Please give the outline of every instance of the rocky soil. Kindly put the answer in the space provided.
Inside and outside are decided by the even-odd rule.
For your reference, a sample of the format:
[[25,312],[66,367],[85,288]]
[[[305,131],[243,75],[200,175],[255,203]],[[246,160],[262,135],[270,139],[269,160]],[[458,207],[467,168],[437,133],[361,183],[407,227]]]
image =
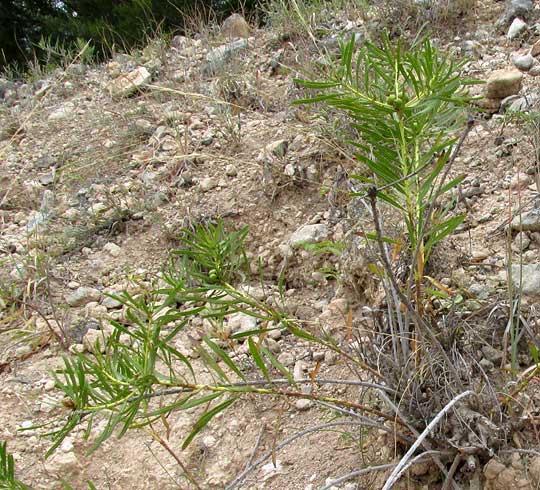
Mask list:
[[[169,45],[158,39],[133,55],[120,54],[104,65],[73,63],[42,78],[19,83],[0,79],[0,367],[0,436],[15,457],[19,478],[39,489],[59,488],[59,478],[80,489],[91,479],[98,489],[190,488],[175,460],[143,431],[133,431],[121,439],[112,438],[90,455],[85,454],[94,436],[87,440],[83,431],[73,433],[49,460],[42,457],[51,443],[36,426],[62,417],[67,411],[50,373],[68,353],[89,352],[111,331],[108,319],[124,319],[122,304],[106,295],[126,290],[136,292],[152,281],[167,261],[182,228],[222,218],[232,230],[249,224],[248,255],[259,260],[265,275],[263,285],[250,285],[262,299],[273,297],[280,273],[286,272],[286,306],[288,314],[343,338],[350,310],[355,320],[378,296],[378,283],[369,270],[369,249],[357,239],[363,224],[362,204],[350,197],[351,185],[347,177],[358,169],[352,150],[321,116],[320,108],[290,105],[304,92],[293,81],[321,61],[322,48],[336,53],[338,36],[365,38],[379,24],[363,16],[334,12],[320,27],[316,46],[309,36],[250,26],[239,16],[202,35],[176,36]],[[458,209],[467,213],[467,220],[438,253],[433,266],[438,282],[461,295],[471,328],[492,329],[494,342],[480,349],[478,361],[484,371],[496,377],[505,351],[499,340],[506,324],[499,307],[508,303],[508,270],[523,282],[522,312],[535,336],[539,335],[536,315],[540,293],[540,213],[537,208],[538,162],[534,159],[540,136],[511,112],[527,116],[540,100],[540,4],[526,0],[506,3],[485,0],[467,12],[461,27],[450,35],[441,25],[439,44],[456,56],[468,56],[467,75],[489,81],[478,88],[482,108],[452,172],[467,175],[456,198]],[[336,418],[309,400],[246,399],[216,419],[181,456],[205,489],[223,488],[240,473],[253,454],[260,456],[291,434]],[[367,465],[394,462],[400,453],[377,431],[364,434],[345,427],[336,431],[311,433],[278,452],[246,480],[245,489],[320,489],[337,477]],[[540,453],[502,452],[489,457],[462,488],[539,488]],[[316,370],[326,378],[350,377],[351,372],[330,353],[278,332],[267,342],[280,361],[301,378]],[[533,422],[513,443],[519,449],[539,448],[535,425],[540,404],[534,379],[523,400],[523,411]],[[176,448],[197,416],[197,412],[173,416],[169,444]],[[296,245],[329,240],[346,244],[342,255],[317,254]],[[418,467],[402,488],[441,488],[429,481],[429,467]],[[346,482],[332,489],[381,488],[384,478],[371,476],[366,480]],[[187,335],[178,337],[175,345],[205,374]],[[255,320],[238,314],[228,320],[232,332],[257,327]],[[533,363],[524,353],[522,369]],[[194,329],[204,331],[204,323],[194,321]]]

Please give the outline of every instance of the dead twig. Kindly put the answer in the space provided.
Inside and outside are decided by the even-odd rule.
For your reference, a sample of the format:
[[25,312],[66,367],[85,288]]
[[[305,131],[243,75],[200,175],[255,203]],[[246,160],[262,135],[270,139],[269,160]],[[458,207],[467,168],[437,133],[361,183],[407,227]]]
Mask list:
[[449,402],[446,405],[432,420],[420,435],[416,441],[398,463],[390,476],[387,480],[382,490],[390,490],[400,477],[405,470],[409,461],[414,453],[422,443],[426,437],[430,434],[439,422],[454,405],[464,398],[474,394],[472,390],[467,390],[454,398]]

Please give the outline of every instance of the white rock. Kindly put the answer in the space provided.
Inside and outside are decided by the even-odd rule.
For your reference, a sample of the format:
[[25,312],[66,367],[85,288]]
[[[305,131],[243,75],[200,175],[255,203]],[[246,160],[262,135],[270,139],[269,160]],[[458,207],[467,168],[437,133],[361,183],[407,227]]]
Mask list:
[[115,309],[121,307],[122,303],[116,299],[109,296],[105,296],[101,303],[107,310],[111,309]]
[[96,352],[97,349],[101,353],[105,352],[105,348],[108,336],[107,332],[101,330],[91,329],[83,336],[83,344],[86,351],[91,352]]
[[228,176],[233,177],[237,175],[238,173],[236,166],[232,164],[230,164],[226,166],[225,173]]
[[108,243],[104,245],[103,250],[113,257],[118,257],[121,255],[122,251],[121,247],[120,247],[116,244],[112,242],[108,242]]
[[66,475],[78,472],[79,464],[76,454],[72,451],[68,452],[63,452],[57,451],[52,457],[45,462],[45,468],[47,473],[64,478]]
[[534,57],[530,54],[526,54],[524,55],[520,55],[516,56],[512,59],[513,63],[516,67],[517,68],[523,71],[527,71],[530,70],[534,62]]
[[207,178],[203,178],[200,182],[200,188],[205,192],[207,192],[217,187],[218,183],[216,180],[211,177],[205,177]]
[[521,19],[517,17],[512,21],[512,23],[508,29],[507,38],[510,40],[514,39],[520,35],[527,27],[527,24]]
[[312,400],[306,399],[299,399],[295,402],[295,406],[297,410],[301,411],[305,411],[309,409],[313,406],[313,404]]
[[316,243],[324,240],[328,237],[329,233],[328,227],[324,224],[313,224],[311,225],[304,225],[295,231],[291,236],[289,240],[289,244],[294,247],[299,245],[303,243]]
[[231,315],[227,321],[227,325],[231,330],[233,334],[237,333],[241,333],[257,329],[257,320],[253,317],[240,312]]
[[47,391],[52,391],[55,387],[56,383],[54,379],[48,379],[44,385],[44,390]]
[[266,481],[273,477],[277,476],[277,475],[285,472],[283,465],[280,460],[276,460],[275,463],[271,462],[266,464],[261,467],[261,471],[263,475],[262,477],[262,481]]
[[513,69],[511,70],[498,70],[492,73],[487,80],[486,89],[486,97],[489,99],[502,99],[508,96],[516,94],[521,90],[523,75],[518,69]]
[[226,45],[220,46],[208,52],[206,59],[207,63],[203,70],[205,75],[211,75],[223,68],[225,64],[231,60],[235,54],[247,48],[248,44],[247,39],[238,39]]
[[75,108],[74,104],[70,102],[67,102],[55,110],[49,115],[48,120],[51,121],[59,121],[65,119],[69,117],[73,114]]
[[210,435],[203,437],[202,441],[201,442],[202,446],[208,449],[212,448],[216,445],[217,441],[217,440],[214,436]]
[[244,38],[248,38],[250,35],[250,30],[249,26],[243,16],[237,13],[235,13],[228,17],[223,23],[221,30],[222,35],[226,37],[231,39]]
[[60,446],[60,449],[66,453],[74,450],[74,448],[73,439],[68,437],[69,438],[64,439],[64,440]]
[[108,89],[111,96],[115,98],[127,97],[133,94],[146,85],[151,79],[151,74],[146,68],[141,66],[127,74],[123,74],[119,76],[109,84]]
[[83,306],[93,301],[98,301],[101,295],[100,291],[94,288],[88,287],[78,287],[74,292],[70,294],[66,297],[66,301],[70,306],[75,307]]

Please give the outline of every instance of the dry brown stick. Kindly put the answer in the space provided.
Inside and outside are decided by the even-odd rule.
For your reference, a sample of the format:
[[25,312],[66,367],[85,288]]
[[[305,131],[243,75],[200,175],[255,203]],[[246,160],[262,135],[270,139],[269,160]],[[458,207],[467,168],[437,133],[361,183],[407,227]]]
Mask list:
[[166,441],[156,432],[152,429],[151,433],[153,437],[175,460],[182,469],[182,470],[190,482],[199,490],[203,490],[191,473],[184,464],[178,456],[172,449]]
[[453,477],[461,460],[461,454],[457,453],[449,470],[441,490],[448,490],[449,487],[453,481]]

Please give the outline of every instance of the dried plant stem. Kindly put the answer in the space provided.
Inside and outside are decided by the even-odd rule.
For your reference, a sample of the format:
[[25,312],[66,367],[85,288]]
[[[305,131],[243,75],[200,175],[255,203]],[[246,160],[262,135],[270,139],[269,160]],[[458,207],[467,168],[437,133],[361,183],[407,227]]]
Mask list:
[[203,490],[191,473],[187,468],[182,461],[165,440],[152,428],[151,430],[151,434],[154,439],[172,456],[181,468],[184,473],[189,481],[199,490]]
[[395,464],[381,464],[383,465],[370,466],[346,474],[332,481],[322,488],[321,490],[328,490],[344,482],[365,474],[372,472],[379,471],[383,471],[391,469],[395,467]]
[[266,430],[266,425],[263,425],[260,431],[255,445],[251,453],[250,457],[245,466],[245,470],[246,469],[250,466],[251,466],[255,458],[257,452],[260,446],[264,433]]
[[456,483],[454,482],[453,481],[453,477],[461,460],[462,459],[461,454],[457,453],[449,470],[442,488],[441,490],[448,490],[451,483]]
[[[367,473],[375,471],[383,471],[389,469],[395,468],[397,464],[382,464],[384,465],[371,466],[358,470],[349,473],[342,476],[337,479],[332,481],[320,490],[329,490],[333,487],[338,485],[344,482],[352,479]],[[442,453],[439,451],[427,451],[418,455],[410,461],[408,463],[405,469],[406,469],[415,464],[423,463],[429,461],[429,459],[425,459],[426,456],[431,456],[435,454],[439,455]]]
[[365,426],[363,422],[355,420],[343,421],[330,422],[314,426],[296,433],[284,440],[274,448],[266,453],[260,458],[248,467],[243,470],[224,490],[232,490],[240,487],[245,478],[273,455],[277,451],[290,444],[302,437],[318,431],[333,427],[342,426],[348,426],[352,425]]
[[400,477],[405,470],[408,463],[414,453],[439,422],[454,405],[464,398],[474,394],[474,391],[469,390],[460,394],[447,403],[443,409],[436,415],[420,435],[416,441],[402,458],[395,468],[390,476],[387,480],[382,490],[390,490]]
[[[444,476],[450,481],[454,489],[455,490],[459,490],[459,487],[451,477],[449,477],[445,466],[441,460],[437,452],[432,449],[431,444],[427,441],[423,439],[422,446],[432,455],[432,459],[439,468]],[[408,422],[399,409],[389,398],[386,394],[381,392],[381,396],[383,399],[399,418],[405,422],[407,427],[416,438],[420,437],[420,434],[413,425]]]

